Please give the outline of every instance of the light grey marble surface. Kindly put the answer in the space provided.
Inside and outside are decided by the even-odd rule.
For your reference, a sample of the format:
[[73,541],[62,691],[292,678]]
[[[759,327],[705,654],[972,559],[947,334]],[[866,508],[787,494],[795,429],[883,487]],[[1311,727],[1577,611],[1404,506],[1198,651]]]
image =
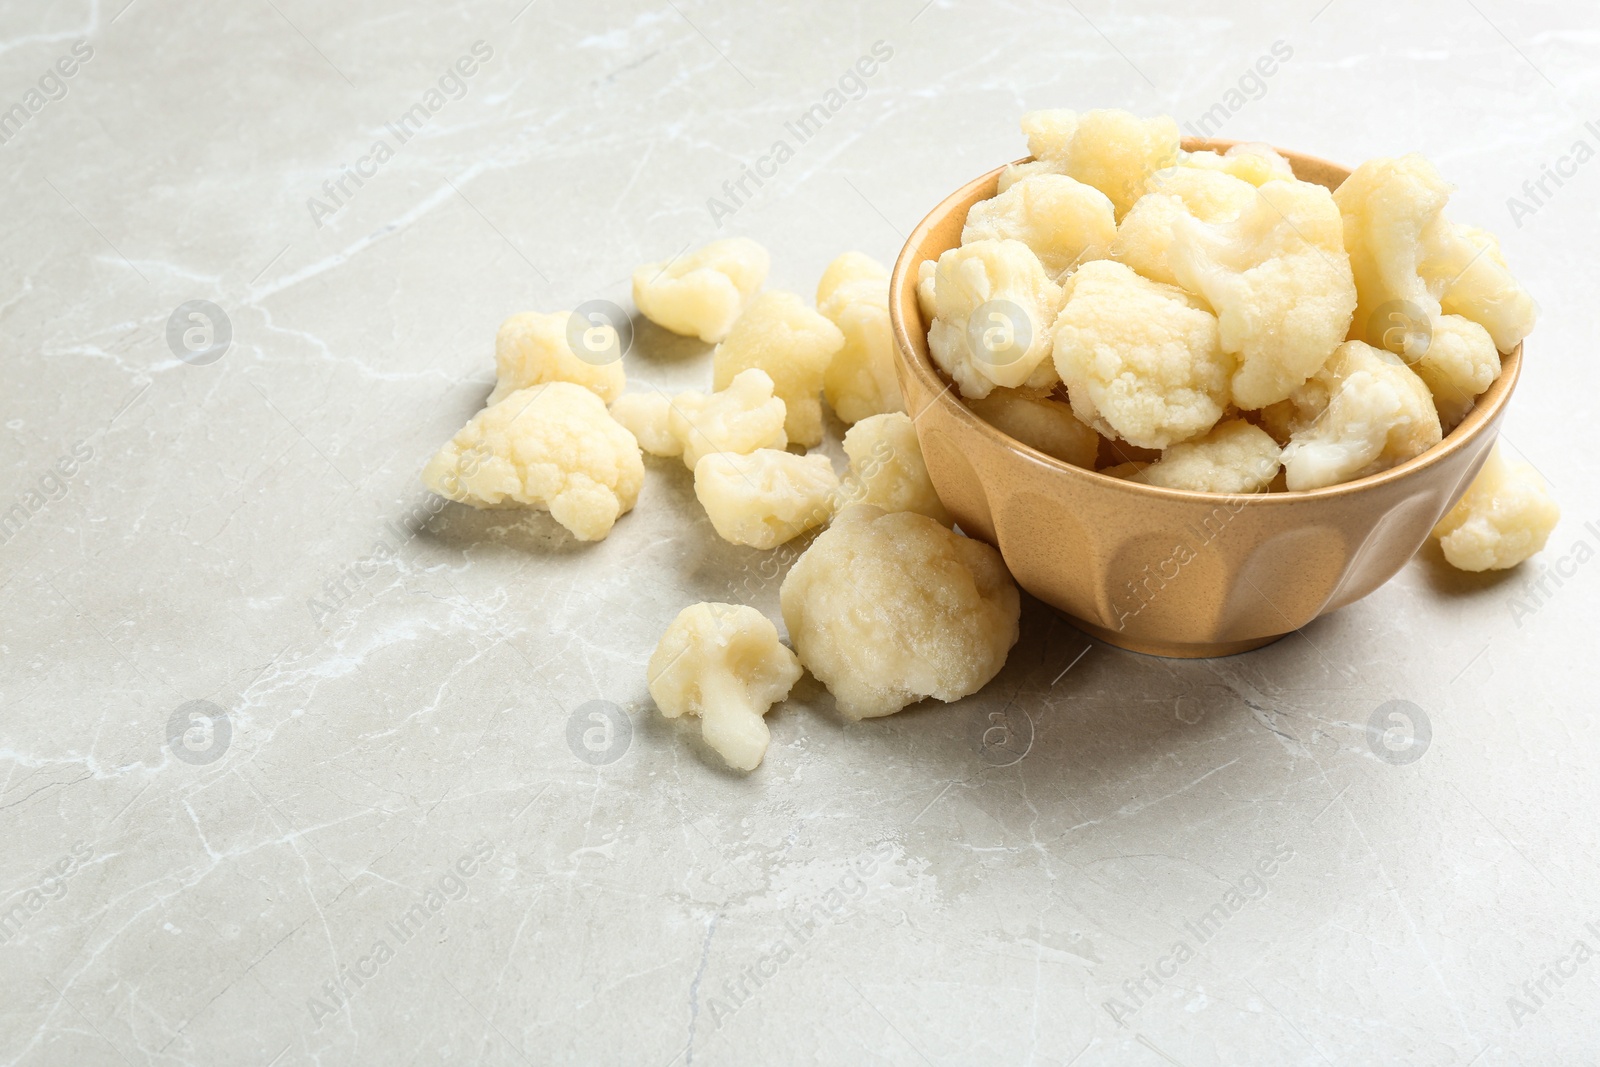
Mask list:
[[[0,4],[0,107],[41,105],[2,143],[0,508],[24,505],[0,546],[0,1062],[23,1064],[835,1063],[1540,1065],[1596,1062],[1597,950],[1594,632],[1600,517],[1589,431],[1596,422],[1595,199],[1600,163],[1560,164],[1577,141],[1600,147],[1600,28],[1591,5],[1495,1],[1000,4],[963,0],[807,4],[472,2],[462,4],[69,2]],[[643,498],[603,544],[579,545],[545,516],[427,509],[418,468],[487,394],[495,326],[508,313],[625,297],[629,270],[720,234],[750,234],[773,250],[772,285],[809,294],[824,263],[852,246],[889,261],[912,224],[954,185],[1022,151],[1015,118],[1033,106],[1120,106],[1195,120],[1223,103],[1222,136],[1263,139],[1343,161],[1421,149],[1460,187],[1452,212],[1493,229],[1544,308],[1505,438],[1552,480],[1566,514],[1543,557],[1508,576],[1452,574],[1432,547],[1378,593],[1260,652],[1211,662],[1160,661],[1089,642],[1034,601],[1006,670],[978,697],[848,726],[809,678],[774,715],[767,764],[747,778],[725,772],[688,727],[653,712],[644,661],[670,617],[696,599],[744,600],[776,616],[777,580],[761,555],[716,540],[676,462],[650,462]],[[719,228],[706,204],[880,40],[893,58]],[[707,349],[644,325],[626,365],[634,379],[681,387],[708,380]],[[232,340],[208,365],[177,359],[166,335],[176,308],[199,299],[222,309]],[[490,53],[403,145],[390,127],[479,43]],[[1369,745],[1368,718],[1396,699],[1420,709],[1410,763]],[[608,764],[580,760],[595,701],[627,712]],[[1242,77],[1279,40],[1293,56],[1258,87]],[[1014,763],[979,746],[998,714],[1013,732]],[[1573,174],[1533,202],[1523,188],[1549,165]],[[329,196],[346,165],[368,176]],[[344,583],[336,611],[307,607]]]

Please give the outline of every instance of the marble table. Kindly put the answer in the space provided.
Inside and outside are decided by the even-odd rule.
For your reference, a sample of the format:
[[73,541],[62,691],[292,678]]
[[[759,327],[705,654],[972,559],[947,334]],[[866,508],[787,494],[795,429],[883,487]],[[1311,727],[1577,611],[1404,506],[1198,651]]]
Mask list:
[[[1497,0],[1007,4],[960,0],[744,5],[690,0],[461,2],[0,3],[1,309],[0,554],[0,1062],[19,1064],[1184,1064],[1534,1065],[1593,1062],[1600,1037],[1594,622],[1600,525],[1596,462],[1573,444],[1597,423],[1594,305],[1600,30],[1588,5]],[[1379,592],[1267,648],[1212,662],[1151,659],[1092,642],[1031,600],[1009,665],[976,697],[847,725],[809,677],[770,719],[774,743],[758,773],[737,776],[649,702],[643,664],[667,621],[697,599],[747,602],[775,617],[782,560],[716,540],[680,464],[651,460],[640,504],[603,544],[579,544],[545,516],[440,506],[418,484],[420,465],[485,399],[497,323],[511,312],[627,300],[631,268],[721,235],[748,234],[773,250],[772,285],[809,295],[824,264],[850,247],[889,261],[921,214],[959,182],[1023,152],[1016,117],[1043,105],[1167,112],[1194,129],[1350,161],[1420,149],[1459,187],[1452,213],[1495,230],[1544,311],[1503,439],[1553,483],[1566,514],[1542,557],[1507,575],[1454,574],[1431,546]],[[634,380],[679,389],[708,381],[708,349],[641,322],[625,365]]]

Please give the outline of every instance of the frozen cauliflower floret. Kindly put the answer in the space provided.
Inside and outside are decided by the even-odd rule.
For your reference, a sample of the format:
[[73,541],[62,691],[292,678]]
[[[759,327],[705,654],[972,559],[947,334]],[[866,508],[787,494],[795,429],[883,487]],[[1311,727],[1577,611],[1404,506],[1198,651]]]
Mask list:
[[1005,192],[1014,185],[1028,178],[1045,175],[1065,175],[1065,163],[1058,160],[1032,160],[1025,162],[1008,164],[1002,171],[997,180],[997,194]]
[[635,437],[644,452],[661,457],[681,456],[683,449],[682,443],[671,433],[670,422],[671,400],[664,393],[628,393],[614,400],[610,407],[611,416]]
[[581,386],[565,382],[553,382],[514,392],[476,414],[427,464],[421,476],[426,487],[447,498],[479,508],[526,507],[548,510],[554,519],[581,541],[603,540],[619,516],[632,509],[643,482],[643,463],[637,443],[630,433],[611,418],[599,396]]
[[1079,123],[1078,113],[1068,109],[1044,109],[1025,113],[1020,120],[1021,129],[1026,138],[1030,153],[1039,161],[1065,161]]
[[1411,366],[1427,385],[1433,396],[1443,432],[1448,433],[1472,410],[1476,397],[1498,378],[1502,368],[1501,359],[1489,332],[1477,323],[1457,315],[1445,314],[1436,319],[1426,350]]
[[1180,139],[1176,122],[1166,115],[1144,120],[1120,109],[1090,111],[1079,116],[1065,153],[1066,174],[1094,187],[1110,198],[1119,221],[1143,193],[1149,176],[1179,162]]
[[823,433],[821,401],[819,395],[827,367],[846,342],[839,328],[817,311],[808,308],[796,294],[772,290],[758,295],[740,316],[713,355],[714,388],[724,389],[740,371],[757,367],[771,377],[775,394],[784,401],[786,412],[785,427],[789,441],[809,448],[821,442]]
[[1205,223],[1220,223],[1236,218],[1256,201],[1256,191],[1253,186],[1229,174],[1192,167],[1175,167],[1158,173],[1149,180],[1149,192],[1138,200],[1119,225],[1109,254],[1151,280],[1176,285],[1178,280],[1168,262],[1176,222],[1188,214]]
[[1017,240],[1030,247],[1048,274],[1057,278],[1085,260],[1104,257],[1117,232],[1112,204],[1103,193],[1067,176],[1044,174],[1021,180],[996,196],[976,204],[969,210],[961,237],[962,245],[981,240]]
[[1280,446],[1266,431],[1242,419],[1232,419],[1219,424],[1203,437],[1175,445],[1165,451],[1160,460],[1131,475],[1119,475],[1148,485],[1213,493],[1239,494],[1265,492],[1280,469]]
[[1509,352],[1532,331],[1538,310],[1530,294],[1510,274],[1496,238],[1485,231],[1452,222],[1442,214],[1435,218],[1423,235],[1424,256],[1418,270],[1432,292],[1440,296],[1443,312],[1463,316],[1487,328],[1498,351]]
[[1270,182],[1258,189],[1251,205],[1232,221],[1209,225],[1192,218],[1178,218],[1168,259],[1182,287],[1203,296],[1217,315],[1222,347],[1239,359],[1230,387],[1236,404],[1243,410],[1254,410],[1282,400],[1320,369],[1348,332],[1358,297],[1350,263],[1343,249],[1343,225],[1332,196],[1321,186],[1291,179]]
[[1427,384],[1395,355],[1356,340],[1340,345],[1323,369],[1290,398],[1294,409],[1290,439],[1282,454],[1288,490],[1306,490],[1319,488],[1378,473],[1419,454],[1438,443],[1443,435]]
[[[965,398],[982,398],[997,386],[1048,389],[1057,377],[1047,357],[1050,351],[1050,329],[1060,305],[1061,290],[1053,283],[1036,256],[1025,244],[1014,240],[982,240],[945,251],[939,258],[935,278],[936,315],[929,332],[929,350],[935,363],[953,380]],[[985,314],[976,322],[972,317],[981,307]]]
[[703,739],[732,769],[751,771],[761,764],[771,737],[763,718],[772,705],[785,697],[803,671],[794,653],[780,643],[774,624],[750,606],[701,602],[684,609],[667,628],[647,665],[648,688],[664,717],[699,716]]
[[868,504],[845,508],[791,568],[780,589],[781,611],[800,661],[833,693],[840,713],[851,720],[889,715],[930,695],[950,702],[976,692],[998,673],[1018,636],[1020,596],[996,549],[960,535],[925,516],[911,512],[887,513]]
[[1333,195],[1343,218],[1344,239],[1359,296],[1351,337],[1405,356],[1409,331],[1392,329],[1397,316],[1402,321],[1421,320],[1430,323],[1441,313],[1439,301],[1419,274],[1424,254],[1423,235],[1432,229],[1453,189],[1424,157],[1415,153],[1398,158],[1368,160],[1351,173]]
[[632,279],[634,302],[645,317],[670,331],[712,343],[722,341],[747,303],[765,279],[770,265],[768,251],[751,239],[739,237],[717,240],[672,261],[648,264],[635,270]]
[[894,345],[888,309],[889,270],[861,252],[845,252],[830,264],[819,283],[816,298],[819,311],[838,327],[844,338],[843,346],[833,357],[823,377],[823,394],[839,419],[850,425],[871,415],[905,409],[894,369]]
[[1513,567],[1543,549],[1561,514],[1544,480],[1531,465],[1507,461],[1497,442],[1466,493],[1433,529],[1448,562],[1458,569],[1475,572]]
[[1295,177],[1292,168],[1286,159],[1270,146],[1258,143],[1241,143],[1230,147],[1224,155],[1211,151],[1201,151],[1183,154],[1179,165],[1226,173],[1245,181],[1256,187],[1269,181]]
[[704,455],[715,452],[749,453],[759,448],[782,449],[787,443],[784,401],[774,395],[773,381],[764,371],[754,368],[737,373],[721,390],[709,395],[691,391],[679,394],[669,403],[668,430],[678,443],[685,465],[692,471]]
[[571,312],[548,314],[524,313],[511,316],[502,323],[496,335],[497,385],[486,402],[492,405],[515,391],[553,381],[565,381],[588,388],[608,404],[620,395],[626,382],[621,358],[602,363],[592,363],[573,353],[567,335]]
[[912,420],[904,412],[871,416],[859,422],[846,433],[842,447],[849,459],[844,497],[848,502],[872,504],[887,512],[912,511],[925,515],[947,527],[954,522],[933,489]]
[[1228,384],[1235,362],[1219,345],[1217,320],[1199,302],[1179,289],[1144,279],[1122,263],[1106,260],[1087,263],[1068,279],[1066,301],[1054,328],[1054,361],[1078,417],[1099,431],[1142,447],[1161,448],[1203,434],[1218,421],[1229,401]]
[[918,271],[917,298],[924,324],[931,324],[936,314],[937,307],[935,293],[937,262],[933,260],[925,260],[919,264]]
[[771,549],[816,526],[824,524],[831,518],[841,485],[829,459],[823,455],[803,456],[765,447],[743,455],[721,451],[703,456],[694,468],[695,492],[720,537],[732,543],[763,549]]
[[1009,436],[1039,451],[1070,464],[1093,470],[1098,452],[1100,435],[1076,416],[1068,404],[1011,390],[996,389],[983,399],[965,401],[968,407],[983,420]]

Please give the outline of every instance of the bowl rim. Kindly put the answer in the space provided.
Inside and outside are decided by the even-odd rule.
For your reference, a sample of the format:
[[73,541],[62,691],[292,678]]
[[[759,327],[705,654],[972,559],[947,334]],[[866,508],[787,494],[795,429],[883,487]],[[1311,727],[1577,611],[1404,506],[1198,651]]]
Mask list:
[[[897,256],[891,273],[889,311],[898,360],[937,395],[912,420],[919,419],[929,405],[939,404],[970,430],[1071,478],[1088,478],[1088,485],[1114,486],[1136,494],[1185,502],[1241,502],[1263,506],[1284,506],[1299,502],[1340,498],[1401,482],[1471,446],[1475,439],[1496,427],[1519,378],[1523,345],[1520,341],[1510,353],[1501,353],[1501,374],[1478,398],[1472,411],[1438,443],[1422,453],[1381,472],[1318,489],[1273,491],[1256,493],[1217,493],[1155,486],[1124,480],[1063,461],[1011,437],[981,418],[956,395],[956,387],[941,376],[928,357],[917,354],[908,331],[907,310],[921,327],[921,313],[916,294],[918,268],[923,261],[917,250],[931,230],[980,189],[995,182],[1007,167],[1035,160],[1028,155],[968,181],[938,203],[912,230]],[[1350,168],[1317,157],[1276,148],[1297,169],[1322,169],[1350,176]],[[1185,137],[1181,145],[1185,151],[1209,150],[1224,151],[1242,141]]]

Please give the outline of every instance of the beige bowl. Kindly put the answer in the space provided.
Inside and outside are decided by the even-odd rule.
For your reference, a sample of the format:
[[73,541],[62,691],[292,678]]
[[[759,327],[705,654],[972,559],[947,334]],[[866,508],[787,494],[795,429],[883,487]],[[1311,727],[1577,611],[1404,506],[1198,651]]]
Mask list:
[[[931,363],[916,294],[919,265],[958,245],[968,208],[996,193],[1000,167],[956,190],[916,227],[897,259],[891,282],[890,310],[899,358],[896,371],[936,490],[964,532],[997,546],[1018,583],[1094,637],[1133,651],[1176,657],[1220,656],[1260,647],[1370,593],[1401,569],[1423,544],[1435,522],[1458,500],[1488,454],[1520,370],[1521,346],[1504,358],[1502,373],[1467,418],[1436,447],[1383,473],[1324,489],[1242,496],[1206,494],[1131,483],[1064,463],[1003,434],[970,411]],[[1284,151],[1298,178],[1335,188],[1350,171],[1323,160]],[[1225,149],[1235,142],[1186,140],[1185,149]]]

